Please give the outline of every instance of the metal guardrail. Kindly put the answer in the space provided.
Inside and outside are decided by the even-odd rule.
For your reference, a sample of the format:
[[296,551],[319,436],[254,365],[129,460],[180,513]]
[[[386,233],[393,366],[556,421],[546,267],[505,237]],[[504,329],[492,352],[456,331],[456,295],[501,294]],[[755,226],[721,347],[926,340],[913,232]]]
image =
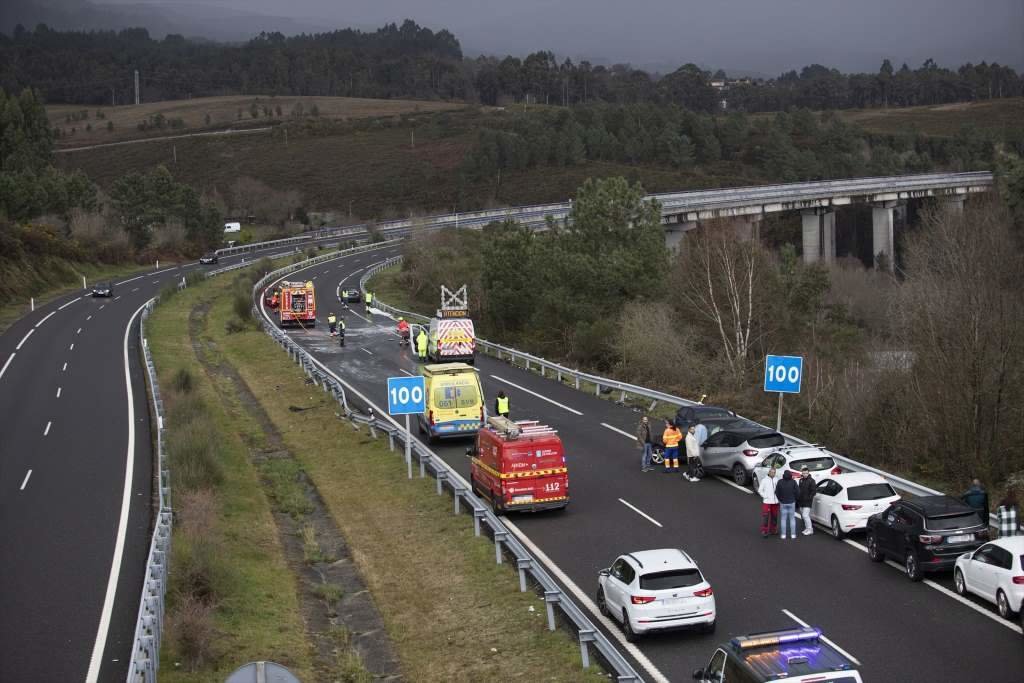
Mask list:
[[[477,337],[477,348],[502,360],[507,360],[514,365],[521,365],[527,370],[536,370],[544,377],[550,376],[561,383],[568,380],[580,391],[585,383],[593,386],[597,397],[607,392],[620,392],[618,403],[624,403],[629,396],[650,400],[648,410],[652,410],[659,403],[681,406],[697,405],[697,402],[663,392],[569,368],[555,362]],[[941,492],[825,449],[846,470],[872,472],[884,477],[896,487],[913,495],[937,495]],[[388,305],[375,297],[373,304],[375,308],[391,315],[400,315],[414,321],[429,321],[428,317],[414,312],[406,311]],[[360,280],[360,287],[365,296],[366,282],[374,275],[401,262],[402,256],[395,256],[369,268]],[[781,432],[790,444],[811,446],[810,442],[789,434]]]
[[[581,661],[584,668],[590,667],[590,647],[594,648],[619,681],[643,681],[629,661],[593,623],[567,592],[551,576],[545,568],[504,524],[499,517],[472,492],[471,487],[457,471],[429,448],[409,435],[412,459],[407,462],[409,479],[413,477],[413,462],[418,463],[420,479],[429,473],[435,478],[438,495],[442,495],[446,486],[452,493],[455,514],[460,514],[463,505],[472,515],[475,535],[480,536],[484,527],[489,528],[494,542],[496,563],[502,564],[506,553],[512,558],[519,576],[520,590],[525,593],[529,588],[527,579],[531,577],[544,596],[549,631],[557,628],[556,606],[575,629],[580,647]],[[339,403],[339,416],[349,421],[357,430],[365,426],[374,438],[381,434],[386,435],[391,452],[404,452],[406,434],[393,420],[376,416],[378,412],[371,402],[353,389],[350,395],[344,382],[288,335],[261,315],[259,301],[263,289],[282,275],[349,254],[355,250],[345,250],[294,264],[269,273],[254,284],[252,294],[254,302],[253,313],[260,320],[265,332],[273,338],[303,370],[316,386],[332,396]],[[368,248],[380,248],[381,243]]]
[[145,323],[157,300],[153,298],[147,303],[141,315],[139,332],[146,370],[147,381],[153,408],[153,416],[156,422],[156,444],[158,475],[158,510],[150,545],[127,675],[127,683],[151,683],[157,680],[159,658],[171,546],[173,517],[171,504],[170,477],[164,443],[164,409],[153,360],[145,333]]

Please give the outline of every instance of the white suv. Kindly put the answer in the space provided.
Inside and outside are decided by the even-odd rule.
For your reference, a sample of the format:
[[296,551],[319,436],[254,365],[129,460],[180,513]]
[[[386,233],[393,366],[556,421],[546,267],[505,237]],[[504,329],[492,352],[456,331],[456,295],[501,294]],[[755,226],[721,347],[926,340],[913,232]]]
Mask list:
[[618,557],[610,567],[600,571],[598,580],[597,603],[602,614],[621,622],[627,639],[632,642],[642,633],[698,626],[705,633],[715,632],[716,608],[712,589],[691,557],[680,549],[658,549],[628,553]]
[[954,582],[957,593],[963,595],[969,592],[996,604],[1000,616],[1008,620],[1018,612],[1024,625],[1024,536],[1014,536],[997,539],[982,546],[977,550],[960,556],[955,563]]

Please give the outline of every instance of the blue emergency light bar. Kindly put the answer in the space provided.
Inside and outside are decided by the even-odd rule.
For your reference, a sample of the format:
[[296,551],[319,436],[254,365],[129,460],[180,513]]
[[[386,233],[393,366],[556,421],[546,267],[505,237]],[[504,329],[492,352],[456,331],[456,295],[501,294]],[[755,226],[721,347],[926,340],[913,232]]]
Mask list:
[[806,627],[804,628],[794,629],[753,635],[736,637],[731,640],[732,645],[742,650],[747,650],[755,648],[775,646],[785,644],[818,640],[822,632],[817,628]]

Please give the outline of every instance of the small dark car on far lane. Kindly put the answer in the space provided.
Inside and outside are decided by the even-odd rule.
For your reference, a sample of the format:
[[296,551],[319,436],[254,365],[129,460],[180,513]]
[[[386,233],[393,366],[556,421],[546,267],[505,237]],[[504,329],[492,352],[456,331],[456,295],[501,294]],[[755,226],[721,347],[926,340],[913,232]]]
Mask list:
[[113,285],[109,282],[105,281],[95,283],[92,288],[91,293],[93,297],[113,297]]

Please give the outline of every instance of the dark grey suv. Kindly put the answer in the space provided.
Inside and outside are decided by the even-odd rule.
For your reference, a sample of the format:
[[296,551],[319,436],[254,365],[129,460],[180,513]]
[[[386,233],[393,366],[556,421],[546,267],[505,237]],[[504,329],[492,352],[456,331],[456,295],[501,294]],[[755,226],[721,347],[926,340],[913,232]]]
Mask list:
[[747,420],[740,419],[727,423],[719,424],[701,419],[708,428],[709,435],[703,446],[702,459],[704,470],[728,476],[738,485],[744,486],[750,483],[752,470],[771,452],[786,442],[780,433]]

